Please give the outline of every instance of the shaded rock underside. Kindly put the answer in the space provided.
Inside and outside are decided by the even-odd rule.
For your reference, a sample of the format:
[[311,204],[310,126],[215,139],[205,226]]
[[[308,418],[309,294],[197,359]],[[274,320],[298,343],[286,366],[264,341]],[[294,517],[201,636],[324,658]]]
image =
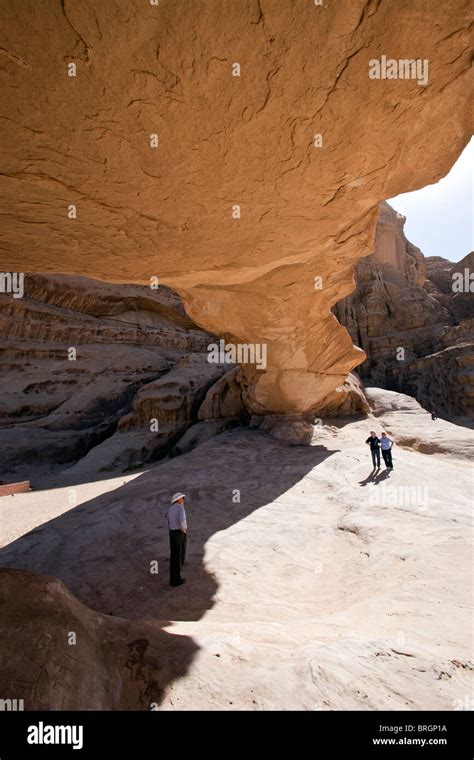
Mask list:
[[[268,345],[268,368],[264,374],[246,366],[251,411],[292,412],[312,410],[337,387],[363,358],[329,308],[353,289],[352,264],[371,250],[380,200],[434,182],[447,173],[468,140],[469,4],[466,0],[448,0],[440,10],[429,0],[401,0],[395,5],[377,0],[352,0],[322,7],[306,0],[222,0],[188,0],[184,3],[162,0],[157,7],[135,0],[79,4],[5,0],[1,8],[3,33],[1,74],[4,88],[0,118],[3,171],[0,180],[3,269],[10,271],[38,271],[82,274],[108,281],[146,283],[155,275],[179,292],[192,319],[206,330],[238,341]],[[429,81],[424,87],[415,79],[369,79],[369,61],[384,54],[400,60],[412,56],[429,62]],[[68,218],[69,205],[76,206],[77,218]],[[68,64],[76,65],[76,76],[68,76]],[[232,76],[234,63],[240,64],[240,76]],[[151,135],[158,135],[158,147],[151,148]],[[322,278],[322,288],[314,288],[315,278]],[[322,135],[322,148],[313,138]]]

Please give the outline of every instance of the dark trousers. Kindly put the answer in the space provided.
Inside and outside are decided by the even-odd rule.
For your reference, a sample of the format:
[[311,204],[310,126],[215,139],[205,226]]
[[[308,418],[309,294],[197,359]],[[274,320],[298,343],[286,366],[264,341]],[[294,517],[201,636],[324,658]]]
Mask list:
[[180,530],[169,530],[170,544],[170,585],[176,585],[181,579],[181,569],[183,558],[183,553],[185,545],[185,534]]
[[382,449],[382,454],[385,464],[387,468],[393,468],[392,457],[392,453],[390,449],[386,450]]
[[375,449],[371,449],[372,460],[374,468],[376,467],[380,467],[380,450],[381,449],[377,448]]
[[186,558],[187,540],[187,534],[183,533],[183,539],[181,553],[181,566],[183,566],[185,562]]

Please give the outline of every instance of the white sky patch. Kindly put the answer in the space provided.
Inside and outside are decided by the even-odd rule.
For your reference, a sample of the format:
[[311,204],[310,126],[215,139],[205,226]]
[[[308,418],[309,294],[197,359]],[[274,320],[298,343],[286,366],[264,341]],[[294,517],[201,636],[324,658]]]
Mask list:
[[471,140],[447,175],[437,183],[413,192],[402,194],[387,200],[392,207],[407,217],[405,228],[406,237],[414,244],[419,247],[425,256],[441,256],[455,262],[459,261],[474,248],[473,184],[474,180],[474,137]]

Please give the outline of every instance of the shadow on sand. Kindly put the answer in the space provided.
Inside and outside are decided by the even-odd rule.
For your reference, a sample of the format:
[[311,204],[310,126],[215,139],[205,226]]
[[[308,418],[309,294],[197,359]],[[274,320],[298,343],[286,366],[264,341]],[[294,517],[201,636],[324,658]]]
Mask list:
[[365,486],[369,484],[376,484],[382,482],[388,478],[390,474],[391,470],[386,468],[380,472],[380,468],[374,468],[365,479],[359,482],[360,486]]
[[[218,436],[189,453],[155,465],[152,469],[115,490],[93,499],[38,527],[0,550],[0,565],[52,575],[63,581],[71,593],[93,610],[162,629],[171,621],[199,620],[212,606],[218,585],[215,577],[207,570],[204,560],[206,544],[213,535],[230,527],[264,505],[277,499],[335,451],[322,446],[284,446],[260,431],[239,428]],[[187,583],[178,588],[168,586],[168,534],[166,517],[170,496],[178,489],[188,494],[187,513],[189,527]],[[176,636],[167,633],[167,659],[179,661],[179,675],[183,675],[193,660],[197,647],[191,637]],[[176,674],[170,670],[170,681]]]

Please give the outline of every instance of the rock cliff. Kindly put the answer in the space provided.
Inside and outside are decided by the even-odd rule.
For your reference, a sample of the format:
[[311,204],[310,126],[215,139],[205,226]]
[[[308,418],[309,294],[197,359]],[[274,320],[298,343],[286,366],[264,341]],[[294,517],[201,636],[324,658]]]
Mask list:
[[[365,350],[367,360],[357,369],[364,382],[403,392],[416,397],[426,408],[449,416],[474,417],[474,293],[470,291],[465,272],[474,272],[474,255],[470,254],[457,264],[439,257],[427,258],[406,239],[403,230],[405,219],[384,202],[380,208],[373,253],[355,266],[356,291],[333,307],[338,320],[347,327],[355,343]],[[455,285],[457,275],[462,277],[462,290],[458,293]]]

